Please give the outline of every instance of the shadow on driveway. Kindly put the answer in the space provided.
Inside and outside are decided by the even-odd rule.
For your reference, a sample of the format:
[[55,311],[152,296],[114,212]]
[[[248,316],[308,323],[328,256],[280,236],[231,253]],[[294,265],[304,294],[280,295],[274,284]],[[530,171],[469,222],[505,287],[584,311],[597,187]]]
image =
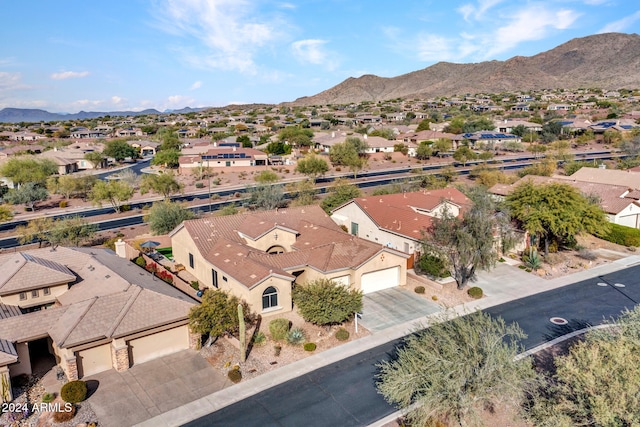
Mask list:
[[435,303],[427,300],[407,290],[398,287],[367,294],[363,296],[363,315],[360,322],[364,327],[373,332],[378,331],[413,320],[418,320],[430,314],[441,311],[442,307]]

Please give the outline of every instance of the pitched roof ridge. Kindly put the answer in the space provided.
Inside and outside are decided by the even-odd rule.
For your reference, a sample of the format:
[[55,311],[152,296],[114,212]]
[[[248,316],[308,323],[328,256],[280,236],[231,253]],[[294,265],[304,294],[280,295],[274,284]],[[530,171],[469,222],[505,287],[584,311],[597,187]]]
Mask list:
[[[80,324],[88,312],[98,299],[97,296],[85,301],[88,301],[84,309],[78,317],[76,322],[70,325],[65,331],[62,335],[62,339],[58,340],[56,343],[59,347],[63,346],[77,325]],[[57,320],[60,321],[60,319]]]
[[[141,293],[143,288],[137,285],[131,285],[133,288],[132,294],[129,297],[116,317],[111,327],[107,331],[105,335],[107,338],[111,337],[126,315],[133,304]],[[126,292],[128,292],[131,288],[130,286]]]
[[[13,273],[6,277],[2,280],[0,280],[0,288],[1,288],[9,282],[11,278],[13,278],[22,268],[27,262],[27,258],[25,257],[24,256],[23,252],[19,252],[18,254],[12,257],[9,257],[9,259],[17,258],[22,261],[18,267],[14,269]],[[8,263],[4,263],[3,266]]]

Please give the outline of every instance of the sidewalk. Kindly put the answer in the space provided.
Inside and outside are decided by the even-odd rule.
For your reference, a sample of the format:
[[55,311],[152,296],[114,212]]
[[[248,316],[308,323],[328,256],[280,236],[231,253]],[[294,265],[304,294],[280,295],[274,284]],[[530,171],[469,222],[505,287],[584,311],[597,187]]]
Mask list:
[[[421,324],[426,324],[433,315],[418,318],[396,326],[373,333],[368,336],[331,349],[285,366],[248,381],[237,384],[154,417],[137,425],[141,427],[165,427],[181,425],[228,406],[267,389],[317,369],[404,336],[414,330]],[[479,300],[453,307],[454,312],[460,314],[479,309],[483,309],[510,301],[561,287],[579,281],[617,271],[640,263],[640,256],[634,255],[616,261],[555,279],[547,280],[505,264],[500,264],[489,272],[481,272],[474,285],[479,286],[485,291],[486,297]],[[391,420],[384,419],[372,425],[382,426]]]

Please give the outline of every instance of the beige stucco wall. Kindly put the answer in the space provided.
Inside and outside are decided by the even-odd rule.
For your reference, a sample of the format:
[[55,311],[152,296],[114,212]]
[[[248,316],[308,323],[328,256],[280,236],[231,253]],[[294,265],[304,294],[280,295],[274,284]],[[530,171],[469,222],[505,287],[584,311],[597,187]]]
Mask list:
[[56,298],[68,290],[68,284],[63,284],[61,285],[53,286],[49,287],[50,291],[50,295],[44,295],[44,288],[38,290],[39,296],[35,298],[32,297],[31,290],[26,292],[27,296],[27,300],[20,300],[19,293],[2,296],[0,299],[1,302],[7,305],[12,305],[24,308],[47,304],[55,302]]
[[79,378],[91,375],[111,369],[112,365],[110,344],[105,344],[88,349],[76,352],[78,371]]
[[178,327],[139,338],[129,341],[131,360],[134,364],[139,364],[151,360],[189,348],[189,333],[187,324]]
[[413,253],[420,248],[419,241],[381,229],[371,220],[369,216],[354,203],[350,203],[335,211],[331,217],[338,225],[345,225],[350,233],[352,222],[358,224],[358,231],[357,236],[366,240],[386,246],[401,251],[406,251],[405,242],[408,246],[409,254]]
[[[292,246],[296,240],[296,234],[291,232],[280,229],[276,229],[267,233],[256,240],[252,240],[248,238],[244,238],[247,245],[258,250],[265,251],[274,246],[282,246],[286,252],[290,252]],[[277,239],[274,237],[277,232]]]
[[24,342],[20,343],[16,343],[15,346],[17,352],[18,358],[18,362],[10,365],[9,366],[10,377],[14,377],[21,374],[25,374],[29,375],[32,373],[31,366],[28,343]]

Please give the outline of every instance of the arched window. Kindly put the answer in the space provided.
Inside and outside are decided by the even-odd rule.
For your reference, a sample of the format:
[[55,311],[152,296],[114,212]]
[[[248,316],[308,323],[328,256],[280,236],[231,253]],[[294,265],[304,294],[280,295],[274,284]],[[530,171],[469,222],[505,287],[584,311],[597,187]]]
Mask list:
[[262,297],[262,304],[263,310],[278,306],[278,295],[277,291],[275,287],[270,286],[263,292]]

